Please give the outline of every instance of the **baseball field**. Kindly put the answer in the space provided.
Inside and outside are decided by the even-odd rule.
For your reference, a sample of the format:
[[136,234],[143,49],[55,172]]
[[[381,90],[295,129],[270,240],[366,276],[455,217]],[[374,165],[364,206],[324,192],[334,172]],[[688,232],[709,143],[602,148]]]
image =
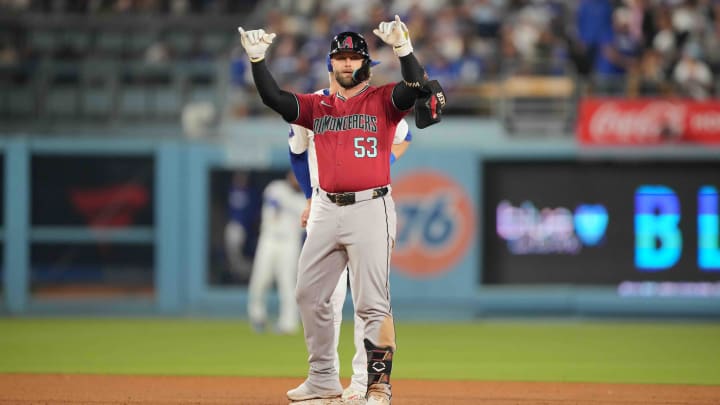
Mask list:
[[[720,322],[537,320],[481,320],[470,323],[397,323],[398,346],[393,369],[394,405],[437,404],[720,404]],[[285,391],[303,381],[307,368],[303,335],[285,336],[253,333],[245,321],[224,319],[65,319],[5,318],[0,319],[0,404],[286,404]],[[350,324],[344,324],[341,341],[342,377],[347,382],[352,349]]]

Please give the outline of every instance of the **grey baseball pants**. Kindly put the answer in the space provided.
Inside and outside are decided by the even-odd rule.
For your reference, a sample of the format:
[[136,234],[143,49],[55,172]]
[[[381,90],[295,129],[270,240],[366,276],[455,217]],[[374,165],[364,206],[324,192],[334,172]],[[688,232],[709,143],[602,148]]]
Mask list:
[[395,349],[395,335],[391,307],[389,279],[391,253],[396,235],[396,213],[390,190],[385,196],[372,199],[372,189],[357,193],[356,203],[339,207],[329,199],[325,191],[315,188],[313,195],[310,215],[307,227],[307,238],[300,254],[296,295],[304,330],[306,344],[309,354],[309,370],[308,381],[315,387],[325,390],[342,390],[334,363],[334,336],[333,315],[330,298],[347,263],[350,268],[350,284],[353,291],[353,301],[357,315],[365,321],[365,337],[377,346]]

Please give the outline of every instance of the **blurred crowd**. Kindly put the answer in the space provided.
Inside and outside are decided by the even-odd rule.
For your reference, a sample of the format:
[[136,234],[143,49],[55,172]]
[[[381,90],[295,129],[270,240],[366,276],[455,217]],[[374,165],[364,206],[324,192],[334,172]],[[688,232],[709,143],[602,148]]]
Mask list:
[[28,12],[52,14],[64,14],[73,13],[91,15],[106,14],[110,15],[147,13],[162,14],[201,14],[224,13],[235,13],[244,12],[256,5],[259,0],[0,0],[0,9],[9,12]]
[[278,2],[267,14],[263,26],[279,35],[268,59],[272,70],[286,87],[303,93],[325,86],[324,62],[329,38],[335,33],[346,30],[364,32],[370,44],[372,58],[383,62],[373,69],[374,80],[381,83],[398,79],[398,64],[389,47],[383,45],[371,32],[378,22],[399,14],[408,25],[416,52],[430,76],[441,81],[450,95],[459,88],[469,88],[515,74],[546,75],[563,75],[576,77],[585,93],[616,96],[675,96],[705,99],[718,95],[720,76],[720,0],[586,0],[572,1],[550,0],[470,0],[448,1],[439,0],[351,1],[330,1]]
[[[334,33],[349,30],[363,33],[368,40],[372,58],[382,63],[373,69],[374,83],[399,80],[399,66],[389,47],[383,45],[371,32],[378,23],[398,13],[409,27],[415,51],[431,77],[439,79],[450,95],[459,89],[465,90],[515,74],[566,76],[576,78],[584,93],[619,96],[677,96],[705,99],[718,96],[720,78],[720,0],[394,0],[390,1],[370,0],[273,0],[257,1],[198,0],[0,0],[0,13],[112,15],[206,15],[237,16],[236,21],[248,29],[262,28],[279,34],[267,60],[280,85],[291,91],[310,92],[327,85],[325,58]],[[252,85],[245,56],[236,38],[223,49],[206,53],[206,57],[227,59],[235,102],[242,103],[248,98],[242,95]],[[0,64],[32,53],[19,50],[13,36],[0,34]],[[142,59],[168,61],[176,54],[169,43],[152,43],[142,54]],[[202,44],[194,48],[196,53],[203,54]]]

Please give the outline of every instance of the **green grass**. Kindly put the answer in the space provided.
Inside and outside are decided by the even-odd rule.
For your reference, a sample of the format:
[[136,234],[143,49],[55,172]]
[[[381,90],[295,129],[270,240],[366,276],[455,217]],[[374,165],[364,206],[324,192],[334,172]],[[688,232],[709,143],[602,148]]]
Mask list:
[[[393,378],[490,380],[621,382],[640,383],[720,384],[720,323],[494,322],[471,323],[397,324],[398,346],[393,371]],[[224,320],[146,319],[0,319],[0,373],[64,373],[271,376],[304,376],[307,370],[307,355],[302,336],[256,335],[244,321]],[[348,376],[352,354],[351,325],[346,324],[343,329],[341,347],[344,376]]]

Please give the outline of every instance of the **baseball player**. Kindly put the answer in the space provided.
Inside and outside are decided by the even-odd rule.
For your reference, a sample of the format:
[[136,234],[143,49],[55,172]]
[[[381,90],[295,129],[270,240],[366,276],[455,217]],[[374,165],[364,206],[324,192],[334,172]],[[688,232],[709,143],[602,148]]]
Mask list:
[[297,270],[297,260],[299,256],[303,233],[301,228],[297,226],[297,216],[301,214],[305,206],[305,198],[293,173],[289,171],[285,179],[274,180],[267,185],[263,193],[260,233],[248,290],[248,313],[251,324],[257,332],[262,332],[267,321],[266,294],[275,279],[277,286],[280,309],[275,332],[282,334],[291,334],[296,331],[299,323],[294,293]]
[[263,102],[289,122],[314,131],[315,159],[318,170],[318,186],[313,192],[311,208],[307,226],[307,237],[300,256],[296,294],[304,329],[309,365],[308,378],[298,387],[287,392],[288,398],[293,401],[340,397],[343,391],[335,364],[333,314],[330,299],[345,266],[349,264],[355,312],[363,321],[368,371],[367,404],[390,404],[392,359],[396,346],[389,287],[390,256],[396,235],[396,214],[390,186],[390,151],[396,126],[423,94],[421,90],[426,81],[424,70],[414,55],[407,27],[396,15],[394,21],[382,23],[372,32],[393,48],[401,63],[403,81],[375,87],[369,84],[371,59],[365,39],[356,32],[343,32],[332,38],[330,50],[332,69],[341,88],[330,96],[314,94],[293,94],[280,89],[266,66],[264,54],[276,35],[260,29],[246,32],[239,26],[241,42],[249,56],[255,85]]
[[[317,168],[314,164],[311,172],[308,160],[308,153],[315,154],[315,147],[313,141],[314,133],[307,129],[291,123],[289,142],[290,150],[290,158],[295,176],[299,181],[307,199],[307,205],[301,217],[301,226],[306,226],[312,199],[312,190],[319,186],[317,179]],[[354,315],[354,342],[356,350],[352,360],[353,372],[350,385],[343,390],[342,399],[357,400],[365,398],[367,383],[367,357],[363,343],[364,333],[364,325],[359,316]],[[337,350],[339,343],[340,329],[342,321],[342,311],[347,292],[348,270],[346,266],[341,275],[339,282],[331,297],[331,304],[334,315],[335,339],[335,367],[340,374],[340,362]],[[391,149],[390,160],[391,164],[401,157],[407,149],[412,138],[407,122],[403,118],[396,127],[395,136]],[[329,55],[327,59],[329,82],[329,88],[320,90],[315,93],[327,96],[338,92],[340,86],[332,72],[332,66]],[[373,61],[372,65],[380,63]]]
[[256,212],[259,211],[259,205],[252,189],[249,184],[248,178],[248,174],[243,172],[237,172],[233,174],[231,183],[228,192],[228,221],[225,226],[224,233],[225,252],[231,272],[239,277],[244,278],[249,274],[251,265],[249,261],[245,258],[244,251],[248,236],[248,232],[251,228],[256,216]]

